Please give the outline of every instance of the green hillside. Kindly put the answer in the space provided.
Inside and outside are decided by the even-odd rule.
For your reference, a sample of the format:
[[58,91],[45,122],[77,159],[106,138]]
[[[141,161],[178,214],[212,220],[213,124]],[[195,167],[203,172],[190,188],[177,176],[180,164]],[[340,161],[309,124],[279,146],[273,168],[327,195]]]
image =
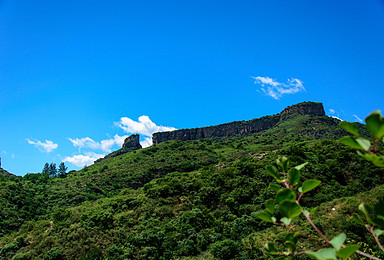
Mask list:
[[[235,136],[228,138],[215,138],[187,141],[172,140],[131,152],[116,151],[117,156],[105,159],[79,171],[70,173],[64,178],[50,178],[42,174],[31,174],[21,177],[0,174],[0,259],[263,259],[268,258],[261,249],[267,240],[281,240],[287,231],[259,220],[255,214],[264,209],[264,201],[272,196],[273,192],[269,186],[273,179],[265,173],[266,166],[274,163],[279,156],[287,156],[293,165],[309,162],[301,172],[301,179],[319,179],[323,184],[301,200],[302,204],[309,208],[320,206],[314,219],[324,232],[332,236],[343,230],[348,231],[347,236],[378,252],[374,242],[350,216],[361,202],[375,203],[384,196],[384,171],[359,157],[355,151],[339,143],[338,138],[348,134],[338,126],[339,120],[327,116],[305,115],[292,115],[269,130],[246,136]],[[292,224],[292,229],[299,229],[308,234],[312,231],[302,217]],[[303,248],[316,247],[316,242],[309,240],[299,245]],[[367,136],[367,131],[363,125],[358,125],[360,132]],[[329,213],[329,207],[337,209]],[[302,254],[301,259],[308,259]]]

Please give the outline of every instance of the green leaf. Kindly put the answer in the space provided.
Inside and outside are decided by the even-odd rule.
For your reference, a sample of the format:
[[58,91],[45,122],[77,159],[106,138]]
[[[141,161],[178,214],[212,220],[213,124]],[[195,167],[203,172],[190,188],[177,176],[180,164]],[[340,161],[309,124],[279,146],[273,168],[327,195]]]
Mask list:
[[270,214],[267,212],[259,212],[255,214],[255,218],[256,217],[266,222],[273,223],[274,223],[273,219],[272,218],[271,214]]
[[346,237],[345,233],[340,233],[339,235],[335,237],[330,241],[333,247],[338,251],[344,243],[346,239]]
[[271,214],[275,213],[274,212],[275,205],[275,201],[272,199],[270,199],[266,201],[265,204],[266,211],[270,213]]
[[337,257],[344,259],[346,259],[356,252],[358,250],[360,246],[358,245],[349,245],[345,247],[340,249],[336,254]]
[[371,224],[374,225],[381,225],[382,221],[379,219],[378,218],[372,219],[373,209],[372,207],[366,204],[362,203],[361,203],[358,208],[360,212],[364,215],[366,221]]
[[293,232],[295,233],[291,233],[287,234],[285,238],[284,237],[286,247],[287,247],[291,250],[291,254],[293,254],[296,249],[296,245],[298,240],[299,232]]
[[289,226],[292,220],[293,219],[291,219],[284,217],[279,220],[286,226]]
[[302,187],[299,187],[298,190],[301,194],[302,192]]
[[370,207],[370,206],[363,203],[361,203],[358,207],[359,211],[365,216],[366,220],[370,222],[371,220],[371,215],[373,211],[372,207]]
[[298,232],[295,232],[287,234],[285,238],[283,239],[286,241],[290,241],[294,243],[297,243],[298,239],[298,238],[300,235],[300,233]]
[[295,168],[291,168],[288,173],[287,176],[288,182],[290,185],[294,185],[298,184],[298,183],[300,179],[300,174],[299,170]]
[[384,216],[384,201],[383,199],[381,200],[374,206],[374,210],[375,214],[379,215]]
[[367,128],[374,138],[379,139],[381,139],[384,135],[384,121],[380,110],[379,110],[372,112],[365,120]]
[[284,156],[283,156],[279,158],[278,158],[276,162],[278,166],[279,165],[280,166],[282,170],[286,172],[288,170],[289,164],[288,158]]
[[302,193],[305,193],[310,191],[317,187],[319,184],[320,186],[321,181],[313,179],[311,179],[306,181],[305,181],[302,186]]
[[384,234],[384,230],[377,228],[376,228],[373,230],[376,235],[376,236],[380,236],[380,235]]
[[379,167],[384,167],[384,156],[375,155],[366,153],[362,153],[361,151],[358,151],[358,154],[365,158],[367,160],[371,162],[375,165]]
[[336,250],[333,248],[324,248],[314,252],[310,252],[306,253],[306,254],[315,258],[315,259],[322,260],[337,260],[336,255]]
[[278,251],[274,243],[270,242],[269,242],[265,244],[264,247],[265,251],[268,253],[273,255],[277,255],[278,253]]
[[298,238],[300,234],[299,232],[293,232],[295,233],[290,233],[286,235],[284,239],[285,241],[284,243],[286,247],[287,247],[292,251],[289,253],[293,254],[296,250],[296,246]]
[[287,241],[284,243],[286,247],[290,249],[290,250],[289,254],[293,254],[296,250],[296,244],[291,241]]
[[359,136],[358,128],[356,124],[349,122],[345,121],[341,121],[343,122],[340,122],[339,126],[348,132],[356,136]]
[[366,151],[368,151],[369,150],[371,145],[370,141],[365,138],[359,137],[360,138],[356,138],[356,142]]
[[308,162],[306,162],[304,163],[294,167],[295,168],[298,170],[301,170],[304,166],[308,164]]
[[279,204],[279,210],[283,217],[290,218],[288,219],[293,219],[297,217],[301,214],[302,208],[302,207],[295,202],[286,200]]
[[377,227],[380,228],[384,228],[384,219],[381,215],[377,215],[379,216],[373,218],[372,220],[372,224]]
[[271,189],[277,193],[281,188],[281,186],[274,183],[270,183],[269,186]]
[[362,146],[358,143],[354,137],[349,136],[345,136],[340,139],[340,143],[341,143],[355,149],[364,150]]
[[359,224],[364,225],[365,223],[364,222],[358,214],[354,213],[353,216],[354,220]]
[[275,200],[276,204],[277,204],[284,200],[295,201],[296,199],[296,195],[292,190],[284,188],[284,189],[279,190],[279,191],[276,196]]
[[280,183],[281,181],[279,177],[279,174],[277,168],[274,166],[270,165],[266,167],[267,173],[274,178],[276,178],[274,179]]
[[315,215],[316,211],[317,211],[317,207],[315,207],[310,210],[310,215]]

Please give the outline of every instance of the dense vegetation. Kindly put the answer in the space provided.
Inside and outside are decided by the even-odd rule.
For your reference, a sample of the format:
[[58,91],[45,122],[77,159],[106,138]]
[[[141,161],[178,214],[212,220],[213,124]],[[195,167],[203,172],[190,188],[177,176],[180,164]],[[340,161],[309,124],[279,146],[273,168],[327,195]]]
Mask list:
[[[281,122],[275,127],[266,131],[244,137],[221,138],[190,141],[170,141],[135,151],[117,152],[118,156],[109,158],[76,172],[72,172],[61,178],[50,178],[45,174],[29,174],[23,177],[11,176],[0,176],[0,259],[204,259],[250,259],[267,258],[262,249],[266,241],[282,240],[288,230],[260,221],[256,216],[264,207],[264,201],[274,195],[269,185],[273,178],[265,174],[265,166],[273,164],[280,155],[286,155],[294,165],[309,162],[301,171],[301,179],[318,179],[323,183],[309,196],[303,197],[302,204],[309,208],[319,206],[314,221],[327,234],[331,236],[341,230],[347,230],[349,239],[354,240],[362,245],[361,251],[373,247],[373,254],[383,258],[371,238],[365,234],[364,229],[349,217],[361,202],[375,203],[384,196],[384,177],[383,170],[362,159],[353,150],[339,143],[338,139],[347,133],[338,126],[338,120],[324,116],[302,116],[296,115]],[[298,218],[292,228],[299,229],[305,235],[313,232],[303,218]],[[307,241],[298,245],[305,249],[315,245],[317,241]],[[367,134],[363,126],[359,125],[360,133]],[[339,221],[341,215],[345,216]]]

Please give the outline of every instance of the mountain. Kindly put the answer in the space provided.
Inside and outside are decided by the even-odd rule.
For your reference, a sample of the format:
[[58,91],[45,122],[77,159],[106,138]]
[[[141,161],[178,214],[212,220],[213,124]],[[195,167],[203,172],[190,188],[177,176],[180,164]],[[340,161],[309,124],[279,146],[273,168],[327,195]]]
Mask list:
[[[362,200],[371,204],[384,195],[384,175],[382,170],[361,159],[354,151],[340,144],[337,139],[347,134],[338,126],[339,120],[326,116],[320,103],[306,102],[289,107],[278,114],[248,121],[235,122],[196,130],[178,130],[167,134],[167,141],[162,137],[151,147],[139,149],[137,136],[130,138],[123,148],[107,156],[95,164],[61,178],[48,178],[41,174],[30,174],[23,177],[0,177],[0,259],[253,259],[268,258],[262,251],[262,245],[269,239],[280,239],[287,232],[259,220],[254,214],[264,209],[264,201],[273,194],[269,184],[273,179],[265,173],[265,166],[273,164],[280,155],[288,156],[293,166],[308,162],[301,172],[303,180],[317,179],[322,181],[321,187],[301,199],[307,209],[318,206],[319,212],[315,219],[323,230],[332,234],[340,230],[348,230],[348,236],[370,244],[370,240],[362,235],[363,230],[350,217],[338,222],[333,214],[352,214]],[[183,133],[205,133],[184,141],[175,139]],[[300,220],[292,224],[292,228],[301,228],[309,232],[309,227]],[[254,132],[252,125],[262,121],[269,126]],[[231,129],[224,135],[207,135],[207,133],[217,133],[215,129]],[[306,248],[316,244],[308,241],[299,246]],[[332,214],[327,210],[334,206],[338,210]],[[359,130],[364,131],[364,125],[358,124]]]

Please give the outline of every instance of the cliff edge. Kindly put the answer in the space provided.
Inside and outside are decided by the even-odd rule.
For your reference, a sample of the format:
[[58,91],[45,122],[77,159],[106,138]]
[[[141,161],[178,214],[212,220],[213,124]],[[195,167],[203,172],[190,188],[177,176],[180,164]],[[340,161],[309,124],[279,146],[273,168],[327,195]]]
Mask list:
[[305,102],[293,105],[286,108],[277,115],[263,117],[247,121],[238,121],[214,126],[190,129],[184,129],[167,132],[158,132],[153,134],[153,144],[156,144],[170,140],[179,140],[183,141],[214,137],[228,137],[236,135],[240,135],[243,136],[263,131],[271,128],[278,123],[298,114],[303,115],[314,115],[321,116],[325,115],[323,104],[315,102]]

